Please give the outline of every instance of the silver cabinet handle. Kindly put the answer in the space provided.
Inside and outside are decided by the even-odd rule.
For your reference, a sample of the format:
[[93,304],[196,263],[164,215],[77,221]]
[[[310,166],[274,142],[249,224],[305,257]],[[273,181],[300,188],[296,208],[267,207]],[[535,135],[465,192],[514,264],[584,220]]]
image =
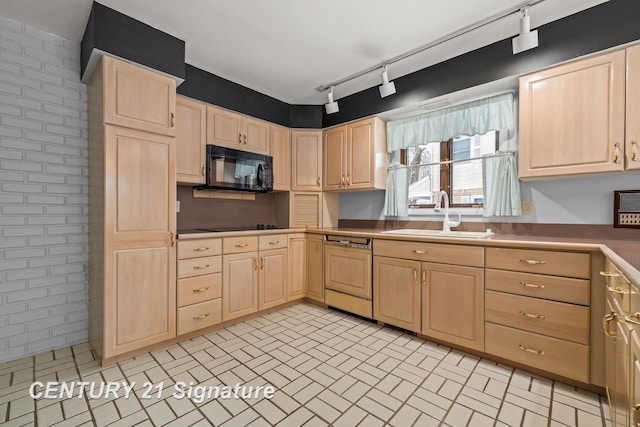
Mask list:
[[546,317],[543,315],[537,315],[529,313],[527,313],[523,311],[519,311],[518,314],[519,314],[526,317],[539,319],[544,320]]
[[270,245],[275,245],[280,243],[280,241],[278,240],[274,241],[271,241],[267,243]]
[[428,251],[419,250],[415,250],[414,248],[413,252],[417,254],[428,254]]
[[196,317],[193,317],[193,320],[202,320],[206,318],[210,315],[210,313],[206,313]]
[[210,288],[208,287],[204,287],[202,288],[196,289],[191,292],[195,293],[201,293],[206,291]]
[[244,243],[242,244],[235,244],[235,247],[240,248],[247,247],[248,245],[248,243]]
[[523,282],[519,282],[519,286],[527,288],[543,289],[546,287],[543,285],[534,284]]
[[199,248],[194,248],[193,251],[196,252],[206,251],[210,249],[209,247],[197,247]]
[[537,260],[521,259],[520,258],[520,262],[525,264],[532,265],[541,265],[546,264],[546,261]]
[[545,354],[544,351],[540,350],[531,349],[526,347],[522,345],[518,345],[518,348],[523,351],[536,354],[542,356]]
[[194,270],[198,270],[203,269],[210,267],[210,264],[204,264],[206,265],[194,266],[193,268]]

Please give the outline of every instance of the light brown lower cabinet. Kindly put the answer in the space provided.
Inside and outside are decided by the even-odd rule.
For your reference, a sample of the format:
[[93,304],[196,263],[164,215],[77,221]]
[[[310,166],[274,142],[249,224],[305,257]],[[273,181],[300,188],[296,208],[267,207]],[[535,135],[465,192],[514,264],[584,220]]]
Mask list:
[[635,369],[630,364],[630,341],[631,335],[629,327],[625,321],[623,312],[612,298],[608,298],[607,305],[610,310],[603,324],[608,339],[605,345],[605,360],[606,364],[605,375],[606,390],[609,401],[612,423],[614,427],[630,426],[630,418],[630,368]]
[[471,267],[431,263],[422,263],[422,325],[421,332],[425,335],[477,350],[484,351],[484,268]]
[[631,334],[630,344],[631,346],[630,357],[631,367],[632,371],[630,377],[631,382],[630,387],[630,414],[633,427],[640,427],[640,328],[637,327]]
[[325,302],[323,275],[323,235],[309,235],[307,240],[306,273],[306,279],[305,283],[306,287],[305,292],[306,297],[321,302]]
[[288,235],[288,255],[289,269],[287,297],[287,302],[305,297],[306,277],[307,253],[307,243],[304,233],[297,233]]
[[420,290],[420,261],[374,256],[373,261],[373,267],[374,319],[415,332],[419,332],[421,327]]
[[258,310],[258,252],[248,252],[235,254],[223,255],[223,296],[222,313],[223,321],[229,320],[254,313]]
[[260,265],[259,269],[258,304],[258,310],[261,310],[277,306],[287,301],[288,263],[288,252],[286,247],[279,249],[273,249],[259,252],[259,261]]

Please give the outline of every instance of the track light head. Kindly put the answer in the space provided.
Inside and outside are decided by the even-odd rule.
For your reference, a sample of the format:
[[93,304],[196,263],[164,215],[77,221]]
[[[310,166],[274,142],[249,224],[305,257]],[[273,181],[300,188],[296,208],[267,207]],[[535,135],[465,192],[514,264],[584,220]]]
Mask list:
[[331,86],[329,91],[327,95],[328,99],[328,103],[325,104],[325,109],[327,114],[331,114],[339,111],[338,101],[334,101],[333,94],[334,90],[334,86]]
[[530,31],[530,17],[528,13],[530,7],[525,7],[520,10],[523,14],[520,20],[520,31],[519,36],[512,38],[512,49],[514,55],[527,50],[534,48],[538,46],[538,30]]
[[380,95],[382,99],[383,98],[391,95],[396,93],[396,90],[394,82],[390,82],[388,76],[388,65],[383,66],[383,71],[381,75],[383,84],[379,86]]

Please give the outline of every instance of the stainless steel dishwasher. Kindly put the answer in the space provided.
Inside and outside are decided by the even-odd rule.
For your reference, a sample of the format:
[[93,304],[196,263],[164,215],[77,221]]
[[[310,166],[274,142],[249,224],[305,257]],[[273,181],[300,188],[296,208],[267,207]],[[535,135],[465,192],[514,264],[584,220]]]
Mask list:
[[325,235],[324,248],[324,270],[325,304],[368,318],[373,318],[372,293],[372,239],[365,237],[351,237],[336,235]]

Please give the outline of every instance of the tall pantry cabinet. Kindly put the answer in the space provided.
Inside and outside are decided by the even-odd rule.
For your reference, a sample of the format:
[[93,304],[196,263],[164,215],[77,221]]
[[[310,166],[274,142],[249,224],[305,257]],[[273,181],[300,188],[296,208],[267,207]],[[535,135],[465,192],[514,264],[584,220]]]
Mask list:
[[104,55],[89,81],[89,258],[89,342],[103,364],[111,362],[117,356],[175,337],[176,331],[176,259],[175,236],[176,227],[175,122],[176,95],[174,79]]

